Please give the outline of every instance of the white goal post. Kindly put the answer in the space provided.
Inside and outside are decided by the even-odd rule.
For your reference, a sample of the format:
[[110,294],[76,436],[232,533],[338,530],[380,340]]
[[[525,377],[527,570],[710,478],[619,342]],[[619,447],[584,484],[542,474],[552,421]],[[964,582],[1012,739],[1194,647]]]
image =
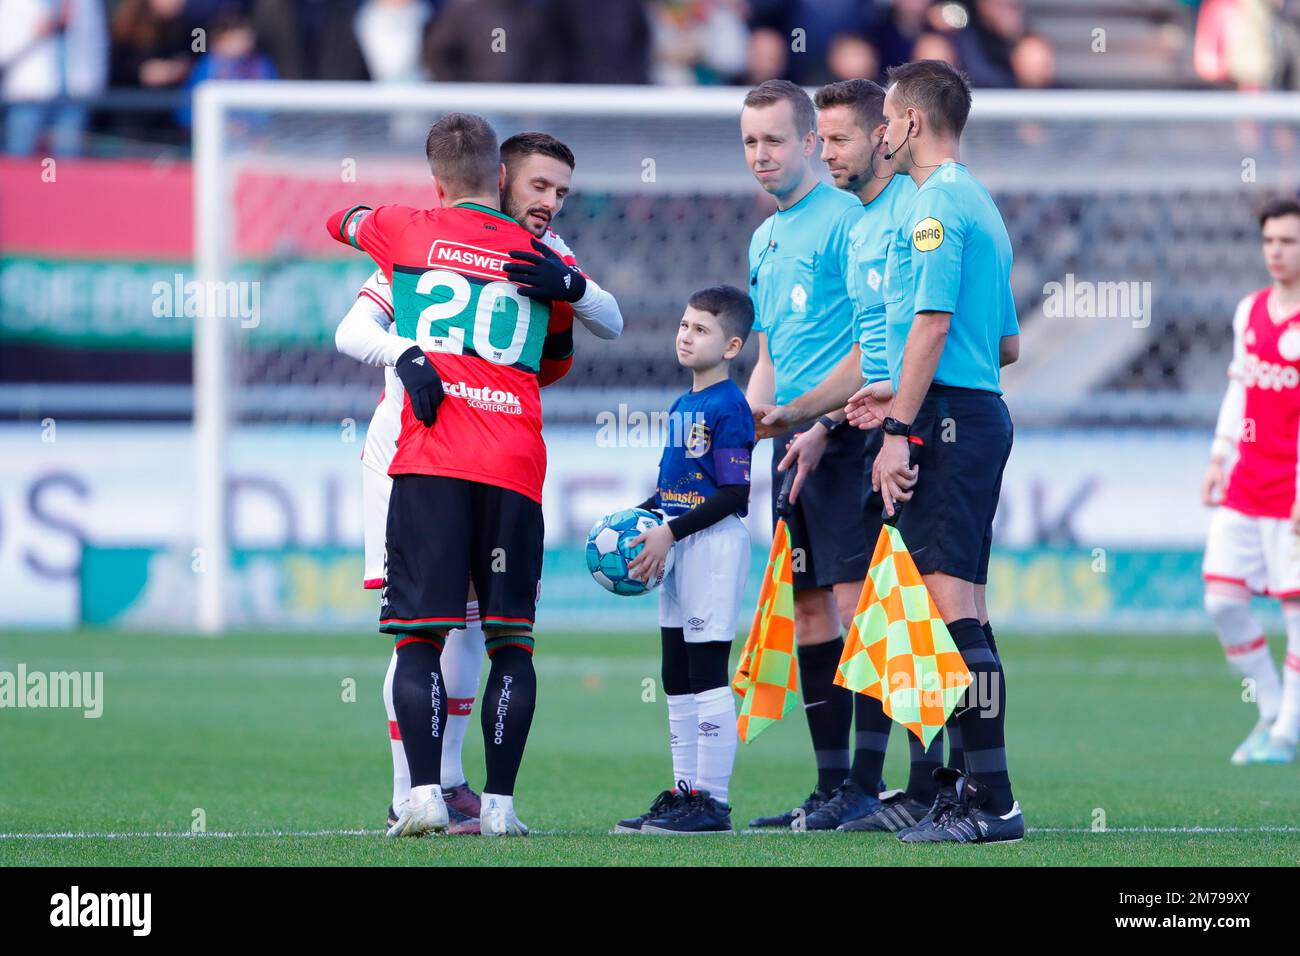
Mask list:
[[[441,84],[391,86],[365,83],[217,81],[200,84],[195,95],[194,158],[195,270],[205,287],[230,281],[236,262],[233,209],[240,172],[253,167],[292,169],[319,161],[310,131],[329,117],[330,161],[354,138],[362,143],[369,134],[361,119],[385,122],[408,118],[412,125],[451,110],[475,111],[514,128],[563,129],[579,160],[579,190],[610,193],[754,194],[757,190],[744,168],[736,123],[745,89]],[[1235,135],[1243,124],[1282,124],[1300,137],[1300,96],[1281,94],[1090,91],[977,91],[962,153],[990,188],[1047,196],[1109,189],[1138,191],[1227,190],[1240,185],[1245,163],[1253,164],[1253,184],[1294,187],[1300,161],[1266,137],[1255,153],[1244,151],[1253,139]],[[195,624],[200,633],[219,633],[226,628],[230,557],[224,501],[229,466],[227,437],[238,424],[231,396],[238,391],[230,319],[201,311],[194,332],[194,452],[195,570],[199,572]],[[655,159],[654,188],[645,179],[646,155]],[[408,160],[423,162],[420,142]],[[734,239],[742,251],[748,236]]]

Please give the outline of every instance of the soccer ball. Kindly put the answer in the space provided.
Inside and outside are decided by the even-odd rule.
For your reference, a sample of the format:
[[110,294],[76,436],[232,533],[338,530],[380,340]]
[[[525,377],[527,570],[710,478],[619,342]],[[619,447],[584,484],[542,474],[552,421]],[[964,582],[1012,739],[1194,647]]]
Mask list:
[[658,587],[672,567],[674,552],[670,547],[661,573],[647,582],[629,577],[628,565],[643,550],[644,545],[630,546],[629,541],[663,521],[657,514],[637,508],[615,512],[597,521],[589,533],[585,549],[586,564],[594,579],[607,590],[622,596],[631,596],[644,594]]

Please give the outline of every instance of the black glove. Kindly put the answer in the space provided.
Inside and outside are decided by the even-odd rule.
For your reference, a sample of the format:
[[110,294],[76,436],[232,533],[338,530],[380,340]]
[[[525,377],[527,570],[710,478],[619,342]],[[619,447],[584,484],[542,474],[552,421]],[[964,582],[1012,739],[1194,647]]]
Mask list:
[[556,301],[575,302],[581,298],[586,290],[586,279],[577,268],[568,265],[547,245],[535,239],[531,242],[540,255],[524,251],[514,251],[510,253],[512,260],[505,264],[504,271],[511,280],[518,285],[521,293],[531,298]]
[[412,346],[401,355],[395,366],[395,370],[410,400],[413,413],[426,427],[432,426],[436,420],[437,408],[444,398],[444,389],[440,377],[433,364],[418,346]]

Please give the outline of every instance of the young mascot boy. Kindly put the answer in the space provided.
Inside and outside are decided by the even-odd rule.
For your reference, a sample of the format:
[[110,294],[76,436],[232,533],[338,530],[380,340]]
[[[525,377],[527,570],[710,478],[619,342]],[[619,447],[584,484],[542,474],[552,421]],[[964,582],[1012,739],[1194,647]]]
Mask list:
[[746,514],[750,488],[750,460],[755,437],[754,420],[743,391],[729,378],[730,363],[740,352],[753,324],[754,306],[748,295],[732,286],[717,286],[692,294],[675,336],[678,362],[693,373],[692,388],[675,401],[669,415],[669,438],[660,461],[657,491],[638,507],[660,510],[668,520],[632,541],[645,546],[629,566],[632,576],[647,581],[660,574],[670,548],[676,547],[673,566],[661,586],[662,681],[668,705],[673,773],[678,788],[660,793],[645,814],[619,821],[615,831],[660,834],[732,833],[728,790],[737,744],[736,710],[729,683],[728,663],[750,560],[750,537],[740,518]]

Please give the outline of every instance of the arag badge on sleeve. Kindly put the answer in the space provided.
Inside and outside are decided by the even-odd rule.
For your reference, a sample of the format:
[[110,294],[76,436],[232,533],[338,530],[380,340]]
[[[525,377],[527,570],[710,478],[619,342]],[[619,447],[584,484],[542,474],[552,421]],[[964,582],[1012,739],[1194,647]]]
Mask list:
[[914,247],[921,252],[929,252],[937,248],[942,244],[944,237],[944,228],[942,223],[934,217],[927,217],[919,222],[913,227],[912,236]]

